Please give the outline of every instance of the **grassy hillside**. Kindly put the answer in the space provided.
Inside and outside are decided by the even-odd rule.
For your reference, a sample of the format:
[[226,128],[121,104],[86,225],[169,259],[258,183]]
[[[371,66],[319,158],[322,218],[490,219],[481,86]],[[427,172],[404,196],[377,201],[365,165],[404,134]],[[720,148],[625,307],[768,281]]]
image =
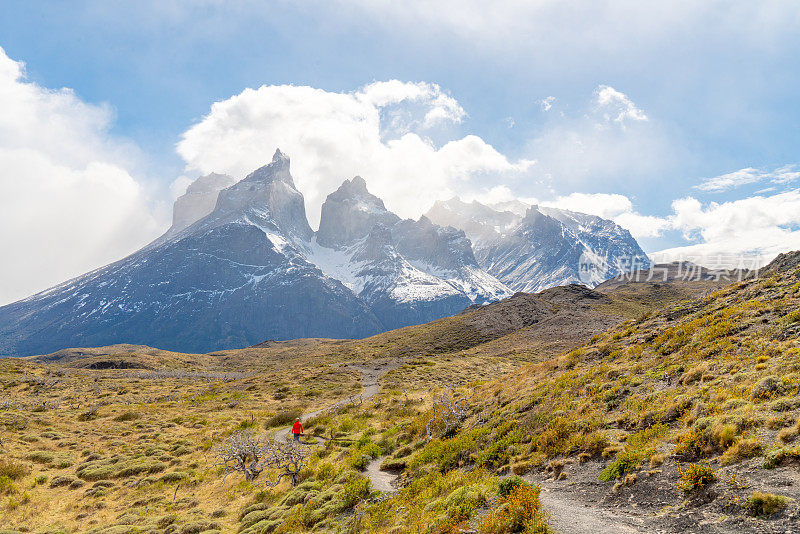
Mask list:
[[[387,532],[546,532],[560,517],[547,518],[548,500],[558,489],[547,484],[571,484],[586,492],[582,498],[624,503],[641,488],[661,482],[669,491],[656,494],[679,517],[684,496],[677,486],[677,466],[707,461],[736,468],[749,461],[774,463],[777,473],[794,460],[792,445],[798,411],[792,311],[798,297],[796,267],[787,267],[769,279],[745,282],[695,301],[682,299],[709,291],[707,286],[637,284],[595,291],[572,286],[514,298],[442,320],[357,341],[299,340],[204,355],[179,354],[131,345],[68,350],[35,359],[0,361],[0,528],[18,532]],[[273,488],[265,485],[280,473],[271,467],[249,482],[241,473],[225,474],[214,451],[239,432],[273,435],[300,414],[337,403],[337,407],[306,421],[310,457],[295,486],[285,479]],[[360,402],[352,394],[383,372],[379,395]],[[396,492],[375,491],[387,470],[394,474]],[[753,483],[739,498],[743,504],[757,486]],[[650,505],[633,497],[642,510]]]

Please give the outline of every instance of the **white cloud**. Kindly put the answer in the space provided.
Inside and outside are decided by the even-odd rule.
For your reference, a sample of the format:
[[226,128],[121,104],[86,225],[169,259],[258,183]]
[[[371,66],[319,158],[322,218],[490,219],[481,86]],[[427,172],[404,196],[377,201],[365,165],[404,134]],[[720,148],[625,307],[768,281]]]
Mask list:
[[364,177],[371,191],[385,200],[388,208],[405,217],[416,217],[426,210],[434,199],[451,197],[455,192],[475,187],[478,178],[523,174],[534,162],[527,160],[511,161],[477,136],[469,135],[438,147],[420,132],[438,122],[457,123],[466,115],[460,105],[436,85],[393,81],[373,83],[355,92],[336,93],[310,87],[285,85],[248,89],[226,100],[213,104],[209,114],[185,132],[177,148],[190,170],[227,173],[240,178],[268,161],[277,146],[292,158],[292,173],[298,187],[305,196],[309,218],[314,226],[318,220],[320,207],[326,196],[338,187],[344,179],[357,175]]
[[695,188],[701,190],[711,192],[721,192],[736,188],[745,185],[767,181],[776,184],[788,184],[800,178],[800,166],[794,164],[783,166],[772,171],[767,171],[750,167],[713,177],[703,179]]
[[25,80],[24,64],[11,60],[0,47],[0,147],[0,246],[6,260],[0,263],[0,304],[10,302],[124,256],[150,240],[164,224],[154,216],[142,187],[125,168],[132,159],[132,147],[111,139],[108,128],[114,116],[109,107],[84,103],[70,89],[50,90]]
[[[660,251],[653,256],[668,260],[698,256],[706,258],[706,264],[718,256],[743,255],[747,257],[760,256],[765,262],[781,252],[800,249],[800,190],[793,190],[769,196],[757,196],[721,203],[712,202],[705,205],[691,196],[673,201],[671,223],[673,228],[682,232],[685,239],[695,243]],[[702,264],[704,260],[695,260]]]
[[773,183],[782,184],[790,183],[800,178],[800,165],[793,164],[784,166],[775,170],[770,177],[770,179]]
[[711,202],[704,204],[693,196],[674,200],[671,205],[672,213],[665,218],[637,213],[631,200],[624,195],[575,193],[539,203],[544,206],[549,206],[597,215],[615,222],[630,231],[635,238],[657,237],[670,230],[680,231],[687,244],[655,252],[651,255],[657,262],[687,260],[709,266],[744,266],[750,268],[763,264],[782,252],[800,249],[800,190],[793,190],[768,196],[758,195],[722,203]]
[[642,110],[638,108],[628,96],[607,85],[600,85],[595,92],[595,101],[598,108],[604,115],[607,120],[612,120],[623,125],[626,121],[647,121],[648,119]]
[[552,96],[549,96],[539,101],[542,111],[546,112],[550,110],[552,108],[554,101],[555,103],[556,98]]
[[703,179],[702,183],[694,187],[706,191],[723,191],[743,185],[761,181],[763,177],[763,173],[757,169],[753,168],[745,168],[740,170],[710,178]]
[[534,61],[538,69],[543,63],[562,68],[566,59],[582,56],[588,64],[599,54],[624,52],[628,58],[632,53],[645,55],[658,45],[676,46],[675,39],[694,42],[708,35],[736,38],[735,44],[742,42],[751,43],[767,48],[778,42],[781,37],[796,31],[800,21],[800,11],[792,0],[764,0],[760,2],[731,5],[687,0],[653,3],[634,0],[620,0],[600,2],[589,0],[497,0],[488,8],[486,2],[479,0],[407,0],[401,3],[382,0],[339,0],[331,6],[331,2],[315,2],[320,9],[328,8],[342,19],[351,23],[362,20],[365,15],[371,17],[370,22],[381,25],[388,30],[442,38],[455,38],[482,53],[524,54],[527,61]]

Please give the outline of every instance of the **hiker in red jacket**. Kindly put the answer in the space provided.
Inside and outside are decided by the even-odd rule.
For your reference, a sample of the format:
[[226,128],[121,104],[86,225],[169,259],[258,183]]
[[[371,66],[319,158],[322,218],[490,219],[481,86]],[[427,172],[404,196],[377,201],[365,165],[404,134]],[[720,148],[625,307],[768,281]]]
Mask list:
[[303,433],[304,429],[300,419],[298,418],[294,424],[292,428],[292,432],[294,437],[294,440],[299,442],[300,441],[300,437]]

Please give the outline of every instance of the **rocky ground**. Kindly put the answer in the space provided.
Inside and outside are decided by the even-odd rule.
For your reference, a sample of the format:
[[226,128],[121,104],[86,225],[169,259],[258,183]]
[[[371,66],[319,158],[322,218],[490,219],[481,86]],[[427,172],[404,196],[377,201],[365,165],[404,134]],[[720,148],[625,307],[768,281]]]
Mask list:
[[[732,534],[745,532],[782,534],[800,532],[800,471],[795,465],[764,470],[761,459],[753,459],[741,464],[720,468],[718,472],[718,480],[703,492],[688,495],[679,490],[677,484],[680,474],[676,464],[667,462],[655,468],[646,468],[634,473],[635,481],[615,486],[615,482],[600,482],[598,476],[608,462],[593,460],[582,463],[571,461],[564,462],[562,474],[554,479],[551,473],[534,474],[525,478],[542,486],[541,500],[550,515],[552,527],[562,534],[647,532],[652,533],[695,533]],[[787,508],[777,512],[768,519],[752,517],[746,509],[747,498],[755,490],[778,494],[794,499]]]

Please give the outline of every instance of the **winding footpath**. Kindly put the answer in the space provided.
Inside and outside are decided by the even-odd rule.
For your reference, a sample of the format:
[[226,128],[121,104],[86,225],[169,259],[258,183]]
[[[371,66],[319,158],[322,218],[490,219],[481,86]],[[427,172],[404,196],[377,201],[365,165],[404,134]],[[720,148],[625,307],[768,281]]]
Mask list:
[[[392,362],[376,363],[372,365],[346,365],[351,369],[358,370],[361,374],[362,387],[363,391],[359,396],[362,402],[377,395],[380,389],[380,379],[388,372],[401,366],[406,360]],[[370,479],[373,488],[382,492],[393,492],[397,490],[390,484],[398,477],[396,475],[380,470],[380,465],[386,456],[382,456],[371,461],[366,468],[366,475]],[[339,401],[329,406],[301,415],[301,422],[305,424],[309,420],[325,412],[337,407],[351,402],[352,397]],[[279,441],[288,441],[290,438],[291,426],[276,431],[274,438]],[[319,436],[314,438],[323,441],[326,439]]]

